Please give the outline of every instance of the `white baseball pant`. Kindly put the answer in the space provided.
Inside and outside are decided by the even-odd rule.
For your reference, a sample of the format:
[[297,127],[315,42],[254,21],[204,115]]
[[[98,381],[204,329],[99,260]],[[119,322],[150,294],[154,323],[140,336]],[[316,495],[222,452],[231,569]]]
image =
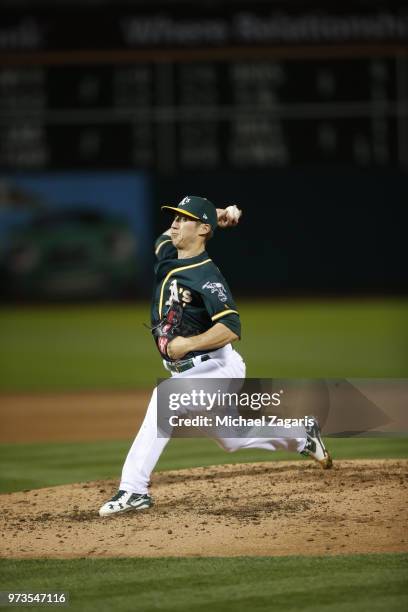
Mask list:
[[[169,439],[157,437],[157,387],[155,387],[142,425],[130,449],[123,466],[120,489],[141,494],[147,493],[151,474]],[[172,377],[183,378],[245,378],[246,367],[242,357],[229,345],[222,348],[208,353],[212,358],[182,373],[172,373]],[[281,450],[297,452],[303,450],[306,440],[305,438],[224,438],[213,437],[214,441],[226,451],[231,452],[241,449],[252,448],[263,449],[271,451]]]

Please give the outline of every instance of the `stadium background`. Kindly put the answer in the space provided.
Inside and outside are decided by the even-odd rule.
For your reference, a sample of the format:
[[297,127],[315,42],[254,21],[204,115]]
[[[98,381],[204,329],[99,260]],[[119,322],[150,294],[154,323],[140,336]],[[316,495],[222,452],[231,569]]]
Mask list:
[[[240,227],[217,235],[208,249],[226,275],[239,304],[245,333],[239,347],[252,377],[407,377],[408,351],[405,214],[408,191],[408,24],[403,2],[344,2],[341,11],[331,12],[320,2],[201,2],[194,5],[182,2],[36,2],[2,2],[0,34],[0,144],[1,444],[3,492],[117,476],[128,445],[136,430],[133,403],[144,399],[163,370],[143,323],[148,321],[153,237],[167,227],[159,204],[179,201],[186,194],[204,195],[220,206],[235,202],[245,212]],[[46,571],[58,585],[64,572],[71,592],[87,599],[87,610],[108,600],[97,573],[110,572],[110,596],[120,610],[136,606],[132,589],[122,589],[133,570],[142,571],[139,559],[123,562],[121,578],[111,560],[47,561],[3,561],[2,588],[43,585]],[[334,610],[352,601],[361,611],[377,603],[398,610],[404,596],[397,578],[390,601],[381,589],[388,579],[381,556],[332,559],[337,579],[329,584],[324,560],[311,561],[303,593],[289,597],[289,582],[280,593],[282,606],[318,606],[314,575],[337,596]],[[205,588],[218,584],[219,565],[212,559],[197,561],[144,560],[142,608],[185,609],[201,594],[198,574],[206,572]],[[173,441],[158,466],[162,470],[223,463],[286,458],[257,452],[227,457],[208,441]],[[406,438],[337,439],[330,441],[337,458],[407,457]],[[239,596],[236,605],[255,600],[251,561],[230,559],[223,566]],[[261,609],[281,581],[304,565],[303,559],[283,560],[262,559],[262,572],[277,571],[256,603]],[[168,601],[164,594],[174,576],[183,574],[194,584],[191,590],[173,588]],[[226,609],[231,592],[225,591],[210,604],[213,609]],[[402,576],[402,557],[386,558],[396,577]],[[379,591],[367,591],[367,576],[371,571],[380,585]],[[238,585],[234,573],[248,572],[248,581]],[[79,586],[79,578],[87,570],[88,586]],[[166,580],[152,578],[162,571]],[[344,587],[352,580],[355,592]]]

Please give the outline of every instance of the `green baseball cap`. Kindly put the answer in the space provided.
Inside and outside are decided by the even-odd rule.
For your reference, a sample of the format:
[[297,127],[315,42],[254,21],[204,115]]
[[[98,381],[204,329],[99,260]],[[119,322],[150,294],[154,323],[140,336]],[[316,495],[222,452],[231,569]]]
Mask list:
[[160,208],[164,209],[168,209],[182,214],[210,225],[213,231],[218,227],[218,219],[216,209],[213,203],[206,198],[195,196],[185,196],[177,206],[164,205]]

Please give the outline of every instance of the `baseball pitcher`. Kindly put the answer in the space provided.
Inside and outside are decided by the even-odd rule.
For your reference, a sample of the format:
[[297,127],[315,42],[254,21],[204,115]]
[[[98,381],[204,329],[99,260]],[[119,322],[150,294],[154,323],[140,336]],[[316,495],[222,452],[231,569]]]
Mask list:
[[[187,196],[176,206],[162,206],[174,213],[172,227],[158,238],[155,245],[156,262],[155,269],[155,284],[151,312],[151,330],[165,368],[173,377],[210,378],[245,378],[245,362],[231,344],[240,339],[241,327],[239,312],[227,283],[219,269],[206,252],[206,244],[218,228],[234,227],[239,221],[242,212],[235,206],[218,209],[205,197]],[[153,504],[148,488],[151,474],[169,439],[157,437],[157,389],[155,387],[142,425],[130,449],[124,464],[118,492],[100,508],[99,514],[104,517],[127,511],[149,509]],[[332,467],[332,460],[322,441],[318,424],[315,419],[312,426],[305,429],[305,438],[215,438],[216,442],[227,451],[231,452],[243,448],[255,448],[299,452],[314,459],[325,469]]]

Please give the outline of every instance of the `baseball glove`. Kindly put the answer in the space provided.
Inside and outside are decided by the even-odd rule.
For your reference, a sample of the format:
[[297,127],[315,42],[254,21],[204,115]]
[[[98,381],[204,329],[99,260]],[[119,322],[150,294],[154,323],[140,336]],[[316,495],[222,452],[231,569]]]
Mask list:
[[160,353],[166,360],[170,360],[169,356],[167,352],[167,347],[170,341],[175,337],[182,334],[181,331],[181,325],[183,313],[183,308],[180,302],[173,302],[166,314],[159,322],[159,323],[151,328],[151,331],[155,340],[157,347]]

